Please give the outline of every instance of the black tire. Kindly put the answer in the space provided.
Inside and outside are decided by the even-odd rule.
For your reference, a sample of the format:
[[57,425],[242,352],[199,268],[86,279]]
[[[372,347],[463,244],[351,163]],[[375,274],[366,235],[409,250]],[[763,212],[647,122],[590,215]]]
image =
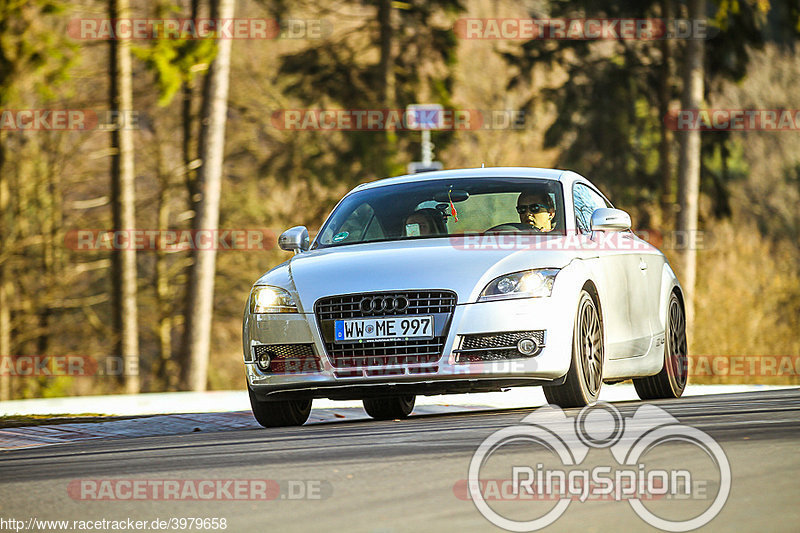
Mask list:
[[264,401],[258,400],[252,390],[248,387],[249,396],[252,410],[254,417],[261,426],[267,427],[299,426],[304,424],[310,415],[312,400],[296,400]]
[[407,418],[412,411],[415,403],[415,395],[404,395],[404,396],[377,398],[371,398],[363,399],[364,408],[368,415],[374,419],[379,420],[387,420]]
[[660,372],[656,375],[632,380],[638,396],[643,400],[678,398],[683,394],[688,380],[687,342],[686,337],[684,312],[677,295],[673,292],[670,297],[668,308],[664,352],[664,363]]
[[582,290],[574,323],[571,365],[563,384],[554,386],[543,386],[544,393],[548,403],[555,404],[561,407],[582,407],[596,402],[602,385],[602,374],[604,358],[603,332],[601,319],[597,304],[592,297],[586,290]]

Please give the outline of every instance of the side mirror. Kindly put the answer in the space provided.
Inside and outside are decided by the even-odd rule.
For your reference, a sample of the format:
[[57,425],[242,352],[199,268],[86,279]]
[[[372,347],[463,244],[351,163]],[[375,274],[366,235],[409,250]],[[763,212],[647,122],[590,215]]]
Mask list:
[[308,230],[305,226],[297,226],[287,230],[278,237],[278,244],[281,249],[298,253],[308,250],[310,246],[310,242]]
[[622,210],[610,208],[598,208],[592,213],[591,220],[591,231],[623,231],[630,230],[631,226],[631,220],[629,214]]

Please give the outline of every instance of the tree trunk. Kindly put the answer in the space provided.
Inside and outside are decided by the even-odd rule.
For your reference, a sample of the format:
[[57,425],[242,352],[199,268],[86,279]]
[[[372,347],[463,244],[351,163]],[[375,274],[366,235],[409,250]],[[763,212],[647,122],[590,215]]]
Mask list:
[[[41,217],[40,221],[42,244],[42,263],[39,272],[46,286],[55,287],[57,278],[56,271],[56,244],[55,240],[57,228],[61,223],[57,207],[60,197],[56,195],[55,172],[46,155],[52,147],[45,143],[41,152],[39,147],[35,147],[37,195],[39,199],[40,206],[37,215]],[[51,302],[48,296],[37,301],[38,329],[37,354],[49,354],[51,341],[50,319],[52,315]]]
[[[192,104],[194,91],[192,82],[188,81],[183,83],[182,92],[182,151],[186,184],[189,197],[189,204],[190,208],[194,207],[195,199],[197,192],[196,174],[193,170],[193,164],[195,157],[192,147],[192,130],[194,125]],[[199,0],[191,0],[191,20],[197,20],[199,12]]]
[[3,359],[8,359],[7,365],[11,365],[13,362],[11,351],[11,331],[10,314],[8,292],[8,286],[5,279],[5,272],[3,266],[0,264],[0,401],[12,399],[12,386],[10,373],[5,373],[2,369],[6,367],[6,363]]
[[[671,130],[668,126],[665,119],[669,109],[672,91],[673,54],[672,45],[672,39],[665,38],[661,40],[660,45],[662,60],[659,72],[659,90],[658,94],[659,116],[661,120],[661,136],[659,148],[659,172],[662,182],[661,207],[665,217],[674,203],[673,191],[673,170],[671,152],[673,139]],[[662,18],[666,24],[674,18],[673,0],[662,0],[661,4]]]
[[[687,321],[687,332],[691,338],[694,315],[694,299],[696,279],[696,237],[698,226],[698,210],[701,164],[701,133],[698,129],[679,133],[680,144],[678,201],[679,205],[677,229],[686,246],[680,253],[681,281],[684,290]],[[684,76],[684,85],[682,99],[682,110],[699,109],[703,105],[704,87],[704,41],[699,38],[692,38],[687,41]],[[689,20],[705,18],[705,0],[689,0]]]
[[[11,364],[11,328],[9,303],[6,280],[6,249],[9,244],[9,229],[6,225],[8,208],[10,203],[8,181],[7,176],[3,168],[5,160],[5,144],[0,131],[0,369],[4,363],[3,359],[8,358]],[[4,373],[0,370],[0,401],[11,399],[11,375]]]
[[[156,289],[156,303],[158,311],[158,319],[157,332],[159,347],[159,357],[151,373],[165,390],[173,390],[177,383],[172,371],[175,365],[172,356],[172,330],[174,320],[172,310],[169,277],[168,251],[163,250],[156,250],[154,277],[154,285]],[[167,231],[169,224],[169,200],[171,188],[169,171],[165,167],[163,152],[163,143],[159,142],[157,149],[157,173],[159,180],[157,223],[159,232]]]
[[394,60],[392,52],[393,29],[392,24],[392,0],[380,0],[378,11],[378,16],[380,31],[380,78],[383,85],[381,95],[383,100],[382,104],[389,108],[393,108],[395,104],[395,87]]
[[[187,207],[191,214],[190,223],[192,223],[197,211],[197,203],[199,197],[196,168],[200,161],[196,154],[200,139],[197,139],[197,145],[194,144],[192,133],[196,123],[194,109],[195,87],[194,82],[188,80],[183,83],[182,92],[182,143],[183,169],[186,189],[188,196]],[[169,381],[172,387],[182,387],[186,380],[184,372],[189,368],[188,355],[188,348],[184,347],[174,354],[179,371],[177,376],[170,376]],[[183,303],[183,315],[176,314],[173,318],[173,325],[185,324],[189,304],[188,281],[183,284],[186,290]],[[190,0],[191,20],[198,20],[199,14],[199,0]],[[188,261],[184,270],[186,280],[190,279],[192,261]],[[203,77],[201,96],[205,101],[207,72]],[[201,130],[205,128],[201,123]],[[175,310],[179,306],[173,306]]]
[[[380,37],[380,58],[379,65],[381,89],[380,96],[382,100],[379,105],[387,109],[395,109],[397,105],[396,96],[393,45],[392,0],[379,0],[378,11],[378,17]],[[385,132],[385,151],[379,172],[383,175],[389,175],[392,169],[397,143],[397,132],[387,128]]]
[[[112,284],[114,323],[117,336],[117,353],[123,357],[125,393],[139,393],[138,365],[139,361],[137,297],[137,276],[136,251],[132,249],[112,251],[113,271]],[[117,127],[112,130],[112,195],[113,225],[115,230],[133,230],[135,226],[134,152],[133,132],[118,115]],[[121,113],[132,111],[132,67],[129,41],[125,39],[111,39],[110,44],[111,81],[110,108]],[[129,0],[110,0],[110,19],[130,18]]]
[[[218,227],[220,195],[223,161],[231,46],[231,39],[221,39],[217,41],[218,51],[208,74],[208,92],[204,102],[202,119],[207,125],[199,147],[201,163],[197,178],[200,197],[193,222],[193,230],[206,230],[215,233]],[[209,249],[199,250],[196,246],[192,253],[193,258],[187,289],[187,311],[184,335],[184,345],[188,355],[182,374],[184,387],[196,391],[206,390],[212,321],[216,250],[213,245]],[[233,17],[234,7],[233,0],[215,0],[212,4],[213,9],[212,18],[228,19]]]

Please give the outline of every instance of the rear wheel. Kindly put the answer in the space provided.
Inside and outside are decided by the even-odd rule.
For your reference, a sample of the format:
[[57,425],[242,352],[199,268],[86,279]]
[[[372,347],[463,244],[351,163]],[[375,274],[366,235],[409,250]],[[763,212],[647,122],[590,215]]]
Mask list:
[[633,379],[634,386],[639,397],[643,400],[675,398],[680,397],[685,389],[688,379],[688,370],[687,347],[684,312],[677,295],[673,292],[671,295],[668,308],[663,367],[659,373],[649,377]]
[[266,427],[299,426],[304,424],[310,415],[312,400],[297,400],[263,401],[259,400],[248,386],[249,396],[252,410],[254,417],[261,426]]
[[404,395],[404,396],[377,398],[368,398],[363,400],[364,409],[371,418],[378,420],[385,420],[405,418],[412,412],[415,402],[415,395]]
[[555,386],[544,386],[543,390],[548,402],[563,407],[582,407],[597,401],[602,382],[602,376],[604,353],[602,323],[597,305],[589,293],[584,289],[580,294],[578,309],[575,320],[574,327],[571,365],[563,384]]

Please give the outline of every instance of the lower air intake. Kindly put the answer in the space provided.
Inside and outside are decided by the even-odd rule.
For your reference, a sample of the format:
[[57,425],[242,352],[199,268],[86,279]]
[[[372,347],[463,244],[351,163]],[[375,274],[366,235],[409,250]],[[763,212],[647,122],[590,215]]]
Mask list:
[[[533,357],[539,354],[545,345],[545,333],[543,329],[533,331],[521,331],[485,334],[467,335],[462,336],[460,349],[455,350],[456,355],[455,363],[463,363],[490,361],[498,361]],[[531,354],[522,354],[516,345],[523,339],[533,339],[537,347]]]
[[275,344],[273,345],[258,345],[252,346],[253,355],[256,361],[264,354],[268,355],[270,359],[269,368],[268,372],[275,374],[286,374],[318,372],[322,370],[319,357],[314,352],[312,344]]

